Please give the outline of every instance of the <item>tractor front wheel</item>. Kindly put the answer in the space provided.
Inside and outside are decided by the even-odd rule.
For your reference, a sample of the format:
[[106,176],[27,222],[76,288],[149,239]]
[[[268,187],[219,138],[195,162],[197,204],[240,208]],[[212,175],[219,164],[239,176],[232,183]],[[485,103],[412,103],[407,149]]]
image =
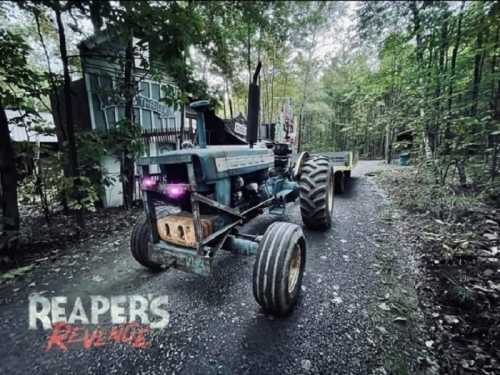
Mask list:
[[328,158],[321,156],[315,156],[308,159],[303,165],[300,175],[299,185],[300,189],[300,206],[302,219],[305,225],[311,229],[326,230],[330,228],[332,219],[333,211],[334,176],[333,169],[330,165]]
[[137,223],[135,225],[132,231],[130,245],[132,254],[135,260],[144,266],[152,270],[156,271],[160,271],[162,268],[159,263],[155,262],[151,259],[151,255],[149,249],[149,245],[152,241],[152,237],[150,223],[147,218],[143,218]]
[[291,223],[281,222],[274,222],[266,231],[259,244],[253,272],[253,292],[256,300],[266,312],[278,316],[284,316],[290,313],[296,304],[300,293],[306,258],[306,243],[300,226]]

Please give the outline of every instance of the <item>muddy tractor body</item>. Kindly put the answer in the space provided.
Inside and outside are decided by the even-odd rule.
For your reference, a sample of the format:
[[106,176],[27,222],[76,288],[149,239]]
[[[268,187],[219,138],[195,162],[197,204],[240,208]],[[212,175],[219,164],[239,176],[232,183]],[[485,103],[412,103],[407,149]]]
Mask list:
[[325,229],[330,226],[333,203],[333,170],[327,158],[301,155],[293,166],[291,160],[291,145],[269,142],[258,144],[252,137],[251,120],[248,125],[247,137],[250,133],[248,145],[207,145],[204,121],[209,102],[202,101],[191,104],[197,112],[197,138],[196,145],[159,156],[143,158],[138,161],[145,213],[145,218],[134,227],[131,239],[131,247],[134,258],[146,267],[157,270],[174,268],[206,276],[210,274],[218,251],[224,250],[243,255],[255,255],[253,290],[257,302],[268,312],[278,315],[285,315],[293,309],[300,292],[306,257],[306,242],[300,226],[285,222],[273,222],[264,233],[243,233],[240,226],[266,211],[271,214],[283,215],[287,204],[300,199],[302,217],[305,224],[313,229]]

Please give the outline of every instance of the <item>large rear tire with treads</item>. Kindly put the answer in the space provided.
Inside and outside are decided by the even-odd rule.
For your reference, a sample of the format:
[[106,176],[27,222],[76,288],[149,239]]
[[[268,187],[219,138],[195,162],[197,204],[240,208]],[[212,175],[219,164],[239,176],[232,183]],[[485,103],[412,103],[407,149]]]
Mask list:
[[300,190],[300,206],[302,219],[304,223],[309,229],[326,230],[330,228],[332,219],[333,211],[334,178],[333,169],[330,164],[328,158],[321,156],[312,156],[303,165],[300,174],[299,186]]

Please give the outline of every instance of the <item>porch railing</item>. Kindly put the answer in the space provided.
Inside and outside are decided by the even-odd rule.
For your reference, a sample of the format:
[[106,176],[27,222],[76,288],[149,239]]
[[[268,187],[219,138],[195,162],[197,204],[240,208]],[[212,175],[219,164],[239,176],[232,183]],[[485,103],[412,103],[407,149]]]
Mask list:
[[[143,140],[146,145],[154,143],[167,144],[176,145],[181,137],[181,131],[176,129],[149,129],[147,130],[143,130],[142,135]],[[194,142],[195,135],[193,131],[187,129],[182,132],[182,140],[184,141],[188,140]]]

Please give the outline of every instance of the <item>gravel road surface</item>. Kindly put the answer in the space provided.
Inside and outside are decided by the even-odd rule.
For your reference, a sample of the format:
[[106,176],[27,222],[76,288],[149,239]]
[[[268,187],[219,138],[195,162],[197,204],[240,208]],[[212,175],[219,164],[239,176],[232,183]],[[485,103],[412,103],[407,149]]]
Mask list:
[[[32,273],[0,287],[0,374],[163,374],[167,373],[198,374],[296,374],[312,373],[339,374],[370,374],[377,362],[373,340],[377,334],[371,319],[369,306],[375,302],[380,279],[374,265],[377,248],[373,241],[382,226],[379,215],[384,203],[384,198],[372,180],[364,174],[385,167],[378,161],[363,161],[358,164],[345,194],[335,197],[334,225],[330,231],[323,233],[304,230],[308,245],[306,271],[303,281],[301,300],[293,314],[286,319],[276,319],[264,314],[254,300],[251,281],[254,258],[223,253],[219,256],[214,274],[207,278],[175,271],[152,274],[133,260],[129,252],[129,228],[105,241],[90,241],[81,244],[60,256],[40,261]],[[66,353],[56,348],[46,352],[48,331],[28,329],[28,295],[38,293],[46,297],[61,296],[86,298],[90,295],[168,295],[170,322],[166,328],[154,331],[148,336],[151,346],[146,349],[137,349],[123,343],[110,343],[101,347],[84,350],[81,345],[72,345]],[[291,206],[284,218],[265,214],[244,227],[244,232],[263,233],[272,222],[278,220],[290,221],[301,225],[299,208],[296,204]]]

